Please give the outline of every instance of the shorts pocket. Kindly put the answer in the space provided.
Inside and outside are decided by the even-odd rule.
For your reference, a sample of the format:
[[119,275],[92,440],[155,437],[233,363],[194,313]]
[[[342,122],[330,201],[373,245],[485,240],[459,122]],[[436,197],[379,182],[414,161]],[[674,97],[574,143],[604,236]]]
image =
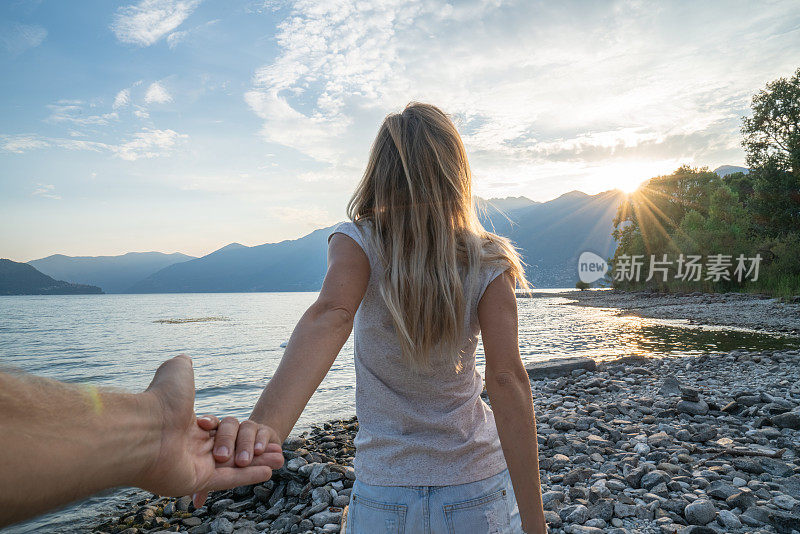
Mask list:
[[354,492],[352,496],[347,518],[347,534],[404,534],[407,506],[403,504],[385,503],[366,498]]
[[507,501],[507,492],[504,488],[484,496],[450,504],[444,504],[444,510],[445,520],[450,534],[506,534],[511,532],[509,511]]

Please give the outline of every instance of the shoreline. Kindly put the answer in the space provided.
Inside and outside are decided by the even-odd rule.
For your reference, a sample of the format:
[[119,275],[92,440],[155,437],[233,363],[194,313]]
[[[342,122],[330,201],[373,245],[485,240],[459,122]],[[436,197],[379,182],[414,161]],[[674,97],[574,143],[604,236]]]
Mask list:
[[745,328],[765,333],[800,336],[800,302],[785,302],[769,296],[740,293],[677,293],[673,294],[642,292],[628,292],[616,290],[593,290],[583,291],[575,290],[557,295],[572,301],[570,305],[619,309],[618,314],[657,319],[685,320],[692,324]]
[[[552,534],[620,534],[787,533],[800,528],[800,349],[760,353],[734,351],[727,354],[656,358],[623,358],[598,364],[595,371],[574,370],[563,376],[530,380],[537,414],[543,499]],[[187,499],[156,498],[133,508],[117,519],[99,526],[94,532],[133,534],[176,531],[198,534],[214,532],[248,534],[252,533],[337,532],[355,475],[351,466],[357,422],[353,419],[325,423],[283,444],[288,463],[268,483],[212,494],[207,505],[195,511]]]
[[[543,499],[551,534],[625,534],[786,533],[800,532],[800,349],[781,349],[663,357],[625,357],[596,363],[591,370],[567,367],[531,377],[531,386],[537,417]],[[130,504],[125,512],[99,525],[91,532],[113,534],[150,534],[167,532],[241,534],[337,533],[355,476],[352,466],[357,421],[353,418],[326,422],[283,443],[287,462],[267,483],[213,493],[204,507],[195,510],[186,497],[180,499],[156,497]],[[797,335],[800,306],[748,295],[640,295],[606,291],[561,293],[574,305],[618,308],[618,313],[665,319],[691,319],[692,323],[743,327],[767,333]]]

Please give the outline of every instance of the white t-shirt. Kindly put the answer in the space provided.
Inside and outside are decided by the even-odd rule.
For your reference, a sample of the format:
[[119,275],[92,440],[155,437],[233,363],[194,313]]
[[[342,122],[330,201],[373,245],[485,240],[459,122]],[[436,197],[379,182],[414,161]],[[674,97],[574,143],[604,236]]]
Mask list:
[[475,292],[467,298],[467,327],[463,341],[462,371],[456,372],[450,360],[435,364],[430,371],[412,372],[404,361],[391,316],[379,291],[379,260],[362,233],[370,231],[366,225],[344,222],[335,227],[331,234],[339,233],[349,236],[363,249],[370,262],[371,274],[365,295],[355,315],[354,332],[356,384],[356,411],[360,428],[355,438],[356,453],[354,463],[357,478],[367,484],[387,486],[439,486],[469,483],[496,475],[506,468],[493,413],[480,396],[483,388],[482,378],[475,368],[475,353],[480,330],[477,315],[477,305],[486,288],[505,268],[490,266],[481,267]]

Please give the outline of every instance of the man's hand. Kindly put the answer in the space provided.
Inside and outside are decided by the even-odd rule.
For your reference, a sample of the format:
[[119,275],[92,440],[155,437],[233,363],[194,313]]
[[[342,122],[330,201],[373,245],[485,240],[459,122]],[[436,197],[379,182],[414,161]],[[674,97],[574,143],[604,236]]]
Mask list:
[[[265,442],[254,450],[251,443],[247,462],[234,462],[230,456],[224,458],[211,456],[215,440],[213,431],[217,426],[217,418],[210,415],[197,420],[193,410],[195,389],[192,365],[188,357],[181,355],[165,362],[160,366],[147,390],[141,396],[143,403],[156,419],[161,422],[161,445],[157,456],[143,471],[136,485],[160,495],[180,495],[195,494],[195,506],[201,506],[208,491],[224,489],[266,481],[271,477],[272,469],[281,468],[284,460],[280,444]],[[224,424],[216,432],[217,438],[230,425]]]

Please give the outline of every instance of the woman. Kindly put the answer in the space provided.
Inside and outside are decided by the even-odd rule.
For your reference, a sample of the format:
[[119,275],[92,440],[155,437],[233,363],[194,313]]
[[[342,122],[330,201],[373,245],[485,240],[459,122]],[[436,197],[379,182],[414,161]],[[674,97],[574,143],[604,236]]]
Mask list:
[[[536,429],[529,381],[518,352],[515,284],[527,287],[520,259],[508,241],[483,229],[476,216],[467,157],[458,132],[447,116],[433,105],[412,103],[400,114],[388,115],[377,134],[365,174],[347,208],[351,221],[338,225],[329,238],[328,269],[318,300],[303,314],[290,339],[281,362],[247,422],[223,421],[217,433],[214,456],[225,462],[234,454],[237,465],[245,466],[271,442],[283,443],[355,326],[356,411],[359,421],[354,466],[356,474],[347,521],[347,534],[389,532],[426,533],[546,533],[539,478]],[[481,400],[482,381],[474,366],[478,333],[482,334],[486,360],[486,384],[493,411]]]

